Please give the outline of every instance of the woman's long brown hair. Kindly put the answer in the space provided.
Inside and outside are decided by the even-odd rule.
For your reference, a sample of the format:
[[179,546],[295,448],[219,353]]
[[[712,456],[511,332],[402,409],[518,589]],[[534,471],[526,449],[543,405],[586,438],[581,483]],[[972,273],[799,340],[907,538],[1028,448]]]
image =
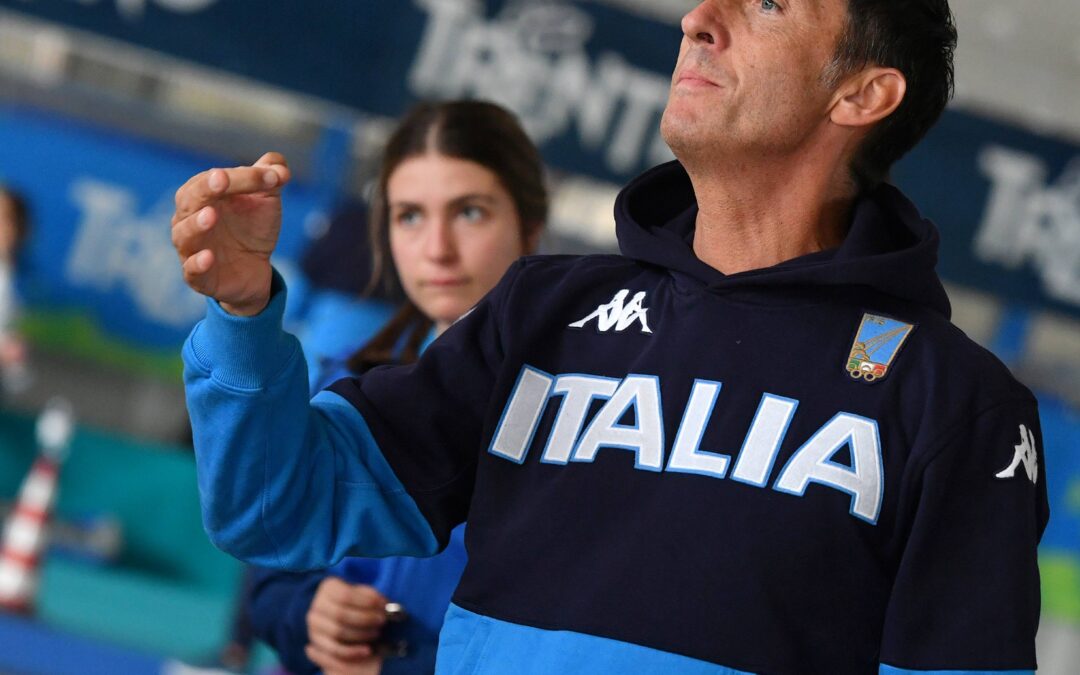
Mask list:
[[[393,266],[389,243],[390,223],[387,190],[389,177],[404,160],[431,152],[447,157],[475,162],[494,173],[512,198],[518,214],[523,245],[529,242],[547,220],[548,198],[543,178],[543,165],[538,151],[512,113],[495,104],[478,101],[453,101],[441,103],[423,103],[412,109],[403,119],[390,138],[383,156],[371,209],[370,234],[373,257],[373,276],[368,290],[401,288]],[[433,322],[407,297],[394,316],[372,339],[347,360],[347,366],[352,372],[361,373],[375,366],[390,363],[410,363],[416,361]]]

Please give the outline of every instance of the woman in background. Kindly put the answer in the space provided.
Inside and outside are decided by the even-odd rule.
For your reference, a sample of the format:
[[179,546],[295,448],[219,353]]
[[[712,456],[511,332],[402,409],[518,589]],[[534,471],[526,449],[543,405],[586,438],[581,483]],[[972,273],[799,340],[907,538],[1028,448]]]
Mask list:
[[19,302],[15,287],[15,278],[20,252],[29,232],[30,224],[29,209],[25,198],[18,192],[0,183],[0,383],[4,392],[9,394],[21,392],[29,384],[26,366],[26,346],[16,327],[19,308]]
[[[408,298],[380,332],[340,366],[315,379],[323,386],[342,376],[361,373],[378,365],[415,362],[423,348],[480,300],[495,285],[515,258],[535,251],[549,208],[539,153],[511,113],[495,105],[478,101],[420,105],[408,114],[393,133],[385,151],[372,208],[371,229],[375,279],[400,286]],[[434,558],[347,559],[329,571],[300,574],[258,570],[247,602],[256,634],[276,649],[283,664],[297,675],[321,670],[329,675],[361,673],[433,673],[439,629],[465,563],[462,525],[453,532],[447,549]],[[388,623],[387,602],[402,606],[408,616],[404,621]]]

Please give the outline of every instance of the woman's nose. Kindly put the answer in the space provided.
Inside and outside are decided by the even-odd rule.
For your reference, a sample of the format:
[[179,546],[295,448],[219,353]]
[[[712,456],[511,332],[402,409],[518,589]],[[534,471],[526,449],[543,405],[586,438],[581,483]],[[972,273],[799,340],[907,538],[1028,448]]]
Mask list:
[[430,260],[445,261],[456,258],[456,243],[454,239],[451,223],[444,219],[438,219],[431,224],[424,243],[424,253]]

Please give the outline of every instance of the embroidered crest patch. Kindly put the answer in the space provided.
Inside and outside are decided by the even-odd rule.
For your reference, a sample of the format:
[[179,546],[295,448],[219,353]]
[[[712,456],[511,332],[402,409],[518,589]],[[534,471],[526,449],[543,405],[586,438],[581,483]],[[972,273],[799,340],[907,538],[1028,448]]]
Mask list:
[[855,379],[861,379],[868,383],[876,382],[886,377],[890,367],[904,342],[916,326],[883,316],[866,313],[863,317],[850,352],[846,368],[850,376]]

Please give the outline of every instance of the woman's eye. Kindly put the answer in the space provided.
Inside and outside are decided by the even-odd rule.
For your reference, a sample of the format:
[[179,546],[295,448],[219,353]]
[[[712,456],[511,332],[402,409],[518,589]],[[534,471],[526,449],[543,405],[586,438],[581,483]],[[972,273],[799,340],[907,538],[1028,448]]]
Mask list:
[[474,223],[483,220],[486,214],[484,210],[480,206],[470,205],[462,208],[461,212],[461,216],[468,221]]
[[395,219],[398,224],[405,226],[413,226],[417,224],[421,221],[421,215],[419,211],[412,210],[408,211],[404,211],[398,214],[397,218]]

